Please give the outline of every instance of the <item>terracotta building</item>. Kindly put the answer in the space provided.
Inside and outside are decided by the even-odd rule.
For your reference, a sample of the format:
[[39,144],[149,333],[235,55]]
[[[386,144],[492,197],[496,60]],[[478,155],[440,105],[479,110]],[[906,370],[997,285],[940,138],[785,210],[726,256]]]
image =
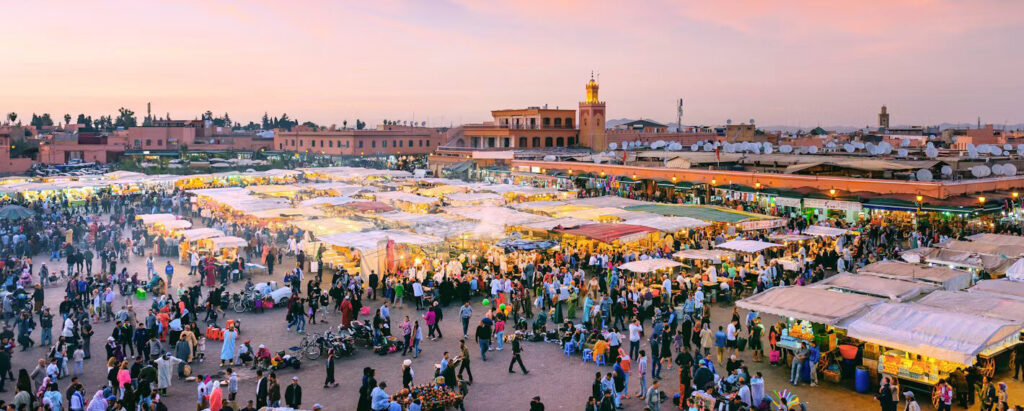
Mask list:
[[14,128],[0,128],[0,174],[19,174],[28,170],[32,165],[32,158],[11,158],[12,137],[24,136],[24,130],[18,126]]
[[576,113],[570,109],[552,109],[536,107],[522,109],[492,110],[493,121],[481,124],[468,124],[452,130],[447,134],[446,147],[462,149],[506,149],[556,147],[568,147],[577,145],[577,131],[574,125]]
[[424,154],[432,152],[442,142],[442,134],[435,128],[382,125],[376,129],[368,130],[315,130],[302,126],[295,127],[292,131],[276,130],[272,150],[302,153],[311,153],[327,155],[396,154]]

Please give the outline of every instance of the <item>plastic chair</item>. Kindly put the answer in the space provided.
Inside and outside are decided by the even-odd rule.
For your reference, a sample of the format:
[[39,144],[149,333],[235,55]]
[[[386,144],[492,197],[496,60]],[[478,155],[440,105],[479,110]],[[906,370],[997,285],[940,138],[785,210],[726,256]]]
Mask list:
[[596,365],[600,366],[604,366],[606,365],[605,360],[605,355],[603,354],[599,354],[601,355],[597,355],[594,361]]
[[592,350],[590,349],[583,349],[582,354],[583,359],[584,363],[588,362],[593,361]]
[[567,357],[571,357],[574,353],[575,352],[574,348],[574,344],[570,343],[566,343],[564,346],[564,353]]

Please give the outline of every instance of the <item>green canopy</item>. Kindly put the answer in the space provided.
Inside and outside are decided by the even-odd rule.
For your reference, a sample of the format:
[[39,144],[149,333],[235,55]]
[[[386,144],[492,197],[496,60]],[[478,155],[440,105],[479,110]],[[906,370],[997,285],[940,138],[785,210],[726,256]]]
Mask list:
[[0,219],[11,220],[15,220],[19,219],[28,218],[34,215],[34,212],[24,207],[17,205],[8,205],[0,209]]
[[761,215],[736,211],[724,208],[692,205],[650,204],[644,204],[640,205],[628,206],[624,208],[629,211],[642,211],[665,215],[665,216],[688,217],[710,222],[736,223],[742,221],[769,218],[771,217]]

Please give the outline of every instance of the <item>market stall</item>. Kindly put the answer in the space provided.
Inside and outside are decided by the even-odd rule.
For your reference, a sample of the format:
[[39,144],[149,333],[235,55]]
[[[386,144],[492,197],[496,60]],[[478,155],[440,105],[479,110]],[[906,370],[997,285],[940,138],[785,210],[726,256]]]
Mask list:
[[215,237],[220,237],[225,235],[221,230],[210,228],[194,228],[177,232],[182,242],[179,245],[179,257],[181,261],[187,261],[191,252],[197,248],[199,241]]
[[237,258],[239,248],[243,248],[248,245],[246,240],[242,238],[233,236],[224,236],[220,237],[214,237],[199,241],[198,251],[203,255],[208,254],[213,255],[218,262],[225,263],[229,263],[233,261]]
[[983,280],[979,281],[966,291],[977,293],[983,293],[1018,299],[1024,299],[1024,282],[1014,281],[1003,279],[997,280]]
[[685,250],[681,250],[673,254],[673,257],[683,260],[703,260],[710,261],[715,264],[719,264],[723,261],[732,260],[736,255],[732,252],[721,250],[689,249]]
[[391,191],[389,192],[381,192],[373,194],[375,201],[379,201],[408,212],[426,213],[441,202],[436,198],[422,196],[401,191]]
[[505,204],[505,200],[501,195],[490,193],[452,193],[444,196],[447,204],[458,207],[471,206],[501,206]]
[[920,384],[931,387],[958,367],[964,367],[976,364],[979,357],[992,357],[1013,347],[1018,343],[1020,332],[1024,326],[999,319],[945,310],[920,304],[896,303],[878,304],[848,324],[847,331],[848,336],[879,346],[878,368],[880,373],[898,377],[902,381]]
[[756,253],[771,248],[784,246],[781,244],[753,240],[731,240],[714,246],[717,248],[721,248],[735,251],[751,253]]
[[343,267],[352,272],[359,272],[367,278],[372,270],[379,273],[398,272],[409,266],[418,266],[429,259],[422,247],[444,242],[442,238],[414,233],[401,230],[372,230],[363,232],[345,232],[319,236],[318,240],[331,247],[322,255],[325,265],[334,268]]
[[973,279],[972,273],[960,270],[943,267],[924,266],[896,261],[880,261],[866,266],[858,270],[858,274],[909,281],[920,282],[934,285],[946,290],[963,290],[970,286]]
[[836,237],[844,235],[850,233],[850,231],[846,229],[842,228],[825,226],[819,225],[812,225],[805,228],[802,233],[806,235],[828,237]]
[[666,270],[675,267],[681,266],[682,264],[673,260],[657,258],[652,258],[652,259],[632,261],[632,262],[622,264],[617,267],[622,270],[645,274],[657,271]]
[[880,277],[868,275],[861,275],[846,273],[840,273],[814,283],[812,287],[889,299],[895,302],[907,301],[923,294],[936,290],[938,286],[934,285]]

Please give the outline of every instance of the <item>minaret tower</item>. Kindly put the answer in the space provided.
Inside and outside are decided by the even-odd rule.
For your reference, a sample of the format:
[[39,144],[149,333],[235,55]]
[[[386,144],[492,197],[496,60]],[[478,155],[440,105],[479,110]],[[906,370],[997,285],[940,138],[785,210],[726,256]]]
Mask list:
[[605,151],[608,147],[608,143],[605,128],[606,113],[605,108],[605,103],[599,100],[598,94],[599,86],[592,73],[590,80],[586,85],[586,100],[579,103],[579,146],[588,147],[597,152]]

